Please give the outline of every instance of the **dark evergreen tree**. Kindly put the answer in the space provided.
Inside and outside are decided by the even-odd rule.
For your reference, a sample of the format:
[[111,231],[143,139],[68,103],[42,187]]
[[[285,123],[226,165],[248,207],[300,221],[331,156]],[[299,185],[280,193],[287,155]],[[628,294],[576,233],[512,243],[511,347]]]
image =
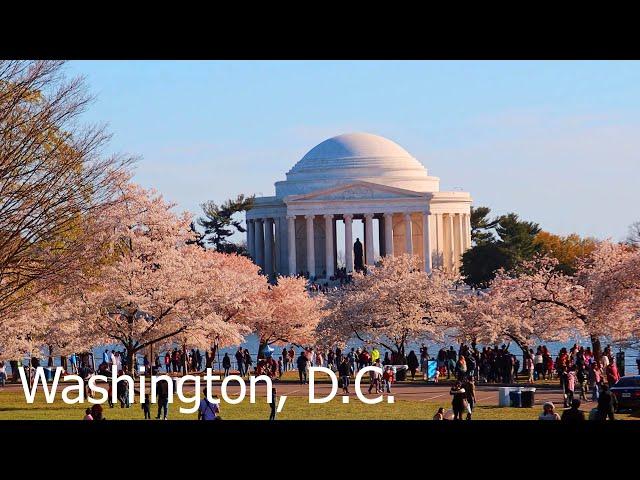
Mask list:
[[198,230],[197,230],[196,226],[194,222],[190,222],[190,230],[194,233],[195,239],[191,240],[189,240],[185,243],[190,244],[196,244],[203,248],[205,248],[204,238],[204,234]]
[[462,255],[461,273],[465,278],[465,282],[469,285],[475,288],[487,288],[495,277],[497,271],[501,268],[507,270],[511,270],[515,263],[514,255],[506,248],[498,242],[493,241],[474,246]]
[[541,249],[540,243],[535,242],[536,235],[541,231],[539,224],[520,220],[517,214],[512,212],[489,220],[490,209],[486,207],[473,208],[471,214],[471,222],[473,247],[465,252],[462,257],[461,273],[465,278],[466,283],[476,288],[486,288],[494,278],[497,271],[502,268],[506,271],[513,271],[522,261],[530,259]]
[[499,218],[495,229],[503,246],[511,252],[514,256],[516,263],[520,263],[521,261],[531,259],[535,253],[540,252],[540,245],[535,242],[535,237],[542,230],[537,223],[520,220],[517,214],[513,213],[509,213]]
[[476,207],[478,208],[471,207],[470,224],[471,222],[471,238],[474,245],[481,245],[495,241],[493,230],[498,222],[498,219],[491,220],[487,217],[492,210],[488,207]]
[[204,228],[204,234],[203,236],[207,243],[213,245],[216,251],[224,253],[235,253],[243,255],[247,255],[246,247],[229,241],[229,237],[237,232],[242,233],[246,232],[242,219],[233,218],[235,214],[247,211],[252,208],[255,196],[245,197],[244,194],[240,194],[234,199],[230,199],[220,205],[218,205],[212,201],[208,201],[201,205],[204,215],[198,219],[198,225]]

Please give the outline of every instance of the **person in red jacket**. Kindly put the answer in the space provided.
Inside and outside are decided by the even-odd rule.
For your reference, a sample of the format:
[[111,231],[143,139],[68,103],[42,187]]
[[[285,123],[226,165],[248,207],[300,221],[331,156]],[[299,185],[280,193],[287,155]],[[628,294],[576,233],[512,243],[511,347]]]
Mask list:
[[385,369],[383,375],[384,388],[386,391],[386,393],[391,393],[391,385],[395,380],[395,378],[394,371],[392,366],[389,365],[385,367]]
[[620,378],[620,376],[615,361],[613,361],[607,366],[606,371],[607,381],[609,385],[610,386],[616,385],[615,384]]

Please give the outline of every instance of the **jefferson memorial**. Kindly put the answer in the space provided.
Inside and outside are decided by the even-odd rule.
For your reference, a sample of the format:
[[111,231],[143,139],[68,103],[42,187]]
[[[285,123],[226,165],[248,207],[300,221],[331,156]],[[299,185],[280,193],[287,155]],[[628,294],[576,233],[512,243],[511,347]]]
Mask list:
[[[364,265],[374,265],[374,237],[378,236],[379,256],[407,254],[419,255],[427,272],[437,267],[453,272],[459,268],[462,254],[471,244],[470,214],[471,196],[466,192],[439,190],[439,178],[429,175],[426,168],[401,146],[386,138],[368,133],[351,133],[330,138],[315,146],[286,173],[286,180],[275,182],[275,196],[256,197],[253,208],[246,212],[247,230],[247,247],[252,258],[265,274],[293,275],[307,272],[310,278],[331,278],[337,270],[337,222],[344,222],[344,266],[348,272],[354,271],[354,250],[356,259],[361,250]],[[353,221],[362,221],[364,225],[364,245],[357,241],[354,249]]]

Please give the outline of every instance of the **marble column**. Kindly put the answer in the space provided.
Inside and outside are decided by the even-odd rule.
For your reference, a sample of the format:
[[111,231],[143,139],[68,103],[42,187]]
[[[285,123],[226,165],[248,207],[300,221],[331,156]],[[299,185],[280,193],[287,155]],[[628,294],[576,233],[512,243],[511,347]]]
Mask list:
[[352,213],[343,215],[345,226],[345,264],[347,273],[353,272],[354,267],[353,252],[352,224],[353,218]]
[[264,270],[265,274],[269,275],[273,274],[274,270],[273,268],[274,264],[274,235],[273,231],[274,227],[274,222],[273,218],[267,218],[264,223],[265,243],[265,247]]
[[413,254],[412,233],[412,221],[410,213],[404,213],[405,235],[405,253],[409,254]]
[[447,259],[448,271],[455,271],[455,244],[454,227],[453,214],[446,214],[446,230],[448,235],[447,238],[449,254]]
[[290,276],[294,276],[297,274],[296,261],[296,237],[295,220],[295,216],[287,216],[288,226],[288,272]]
[[384,232],[385,254],[387,256],[394,256],[393,235],[393,213],[384,213]]
[[385,244],[384,237],[384,219],[383,217],[379,217],[378,222],[378,231],[379,249],[379,253],[380,257],[382,257],[386,256]]
[[314,215],[305,215],[306,223],[306,231],[307,263],[307,270],[309,273],[310,278],[314,278],[316,274],[315,269],[314,232]]
[[435,217],[436,223],[435,221],[436,233],[435,237],[436,239],[436,245],[437,259],[436,263],[438,267],[444,268],[445,264],[444,245],[444,220],[442,214],[436,214]]
[[373,214],[365,214],[365,264],[372,266],[375,264],[374,259],[374,251],[373,228]]
[[327,280],[335,274],[334,267],[334,262],[335,264],[333,253],[334,255],[333,240],[334,236],[333,229],[333,215],[331,214],[324,215],[325,223],[325,254],[326,276]]
[[426,273],[431,273],[432,267],[432,255],[430,241],[430,215],[426,212],[422,212],[422,225],[423,245],[424,265],[424,269]]
[[465,219],[465,230],[464,234],[465,242],[465,251],[471,248],[471,229],[470,218],[470,214],[466,214],[464,215]]
[[254,220],[255,226],[254,230],[255,236],[254,246],[255,250],[255,258],[254,260],[257,265],[263,269],[264,269],[264,241],[263,220],[261,219]]
[[255,251],[254,247],[255,233],[254,228],[255,230],[254,220],[246,220],[247,228],[247,248],[250,258],[255,259]]
[[461,264],[461,257],[465,250],[465,227],[464,214],[456,214],[456,225],[455,229],[456,233],[456,252],[455,263],[457,268],[459,268]]
[[282,235],[282,229],[283,217],[278,216],[274,220],[274,273],[281,273],[285,270],[282,265],[282,243],[281,239]]

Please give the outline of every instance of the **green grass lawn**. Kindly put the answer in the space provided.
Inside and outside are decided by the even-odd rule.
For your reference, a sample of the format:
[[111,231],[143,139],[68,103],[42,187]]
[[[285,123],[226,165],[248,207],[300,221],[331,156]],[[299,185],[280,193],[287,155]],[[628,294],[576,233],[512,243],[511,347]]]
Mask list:
[[[289,420],[430,420],[440,405],[448,409],[450,404],[444,403],[398,400],[393,404],[382,403],[374,405],[364,405],[353,396],[349,404],[343,404],[340,397],[333,401],[325,404],[308,404],[306,397],[292,397],[287,398],[283,411],[278,415],[278,419]],[[47,404],[42,393],[38,393],[34,404],[27,404],[21,391],[0,391],[0,420],[81,420],[89,404],[67,405],[58,398],[53,404]],[[524,409],[479,405],[474,412],[474,419],[483,420],[536,420],[541,408]],[[255,404],[251,404],[247,401],[237,405],[221,404],[221,412],[223,419],[238,420],[268,420],[270,409],[263,398]],[[143,420],[143,415],[140,405],[136,403],[127,409],[116,406],[112,409],[103,404],[106,419],[114,420]],[[176,397],[176,402],[169,406],[169,418],[173,420],[192,420],[197,418],[197,414],[181,414],[178,410],[181,404]],[[620,414],[619,418],[633,418],[629,414]],[[155,417],[156,410],[152,404],[152,416]]]

